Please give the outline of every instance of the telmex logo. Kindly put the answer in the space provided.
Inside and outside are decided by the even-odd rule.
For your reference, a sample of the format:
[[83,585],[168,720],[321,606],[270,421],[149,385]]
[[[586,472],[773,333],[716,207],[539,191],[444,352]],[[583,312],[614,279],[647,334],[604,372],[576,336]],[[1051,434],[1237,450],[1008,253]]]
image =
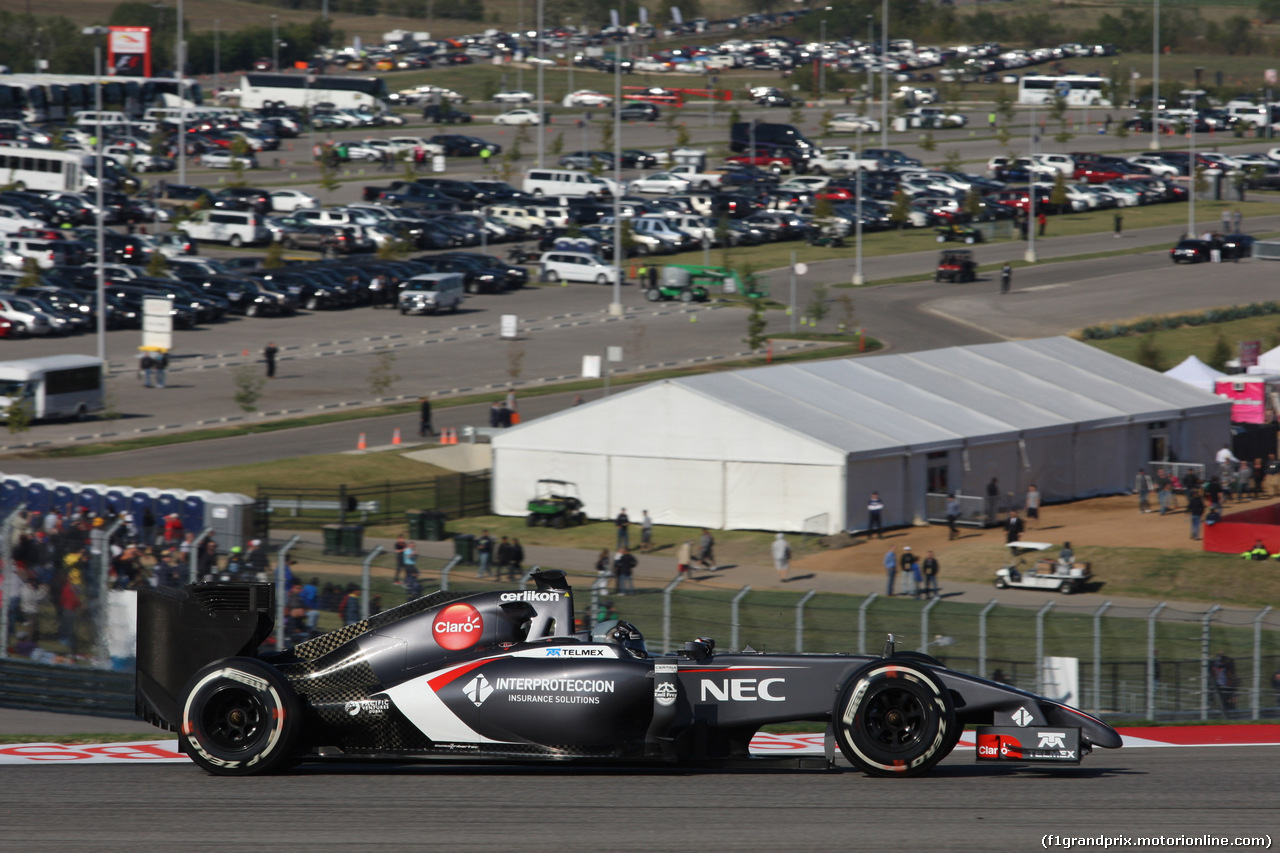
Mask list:
[[559,657],[563,656],[572,657],[599,657],[606,656],[605,650],[598,648],[566,648],[554,647],[546,650],[546,656],[551,657]]
[[443,648],[449,650],[459,650],[468,648],[478,641],[483,631],[483,620],[478,611],[467,603],[456,603],[444,608],[439,614],[433,626],[433,639]]
[[701,679],[701,701],[717,700],[722,701],[755,701],[759,700],[778,702],[785,700],[785,696],[775,694],[770,691],[778,690],[773,685],[785,685],[785,678],[769,678],[767,679],[724,679],[718,682],[708,679]]
[[525,591],[517,593],[505,593],[500,595],[500,601],[505,602],[555,602],[559,601],[560,593],[556,592],[546,592]]
[[1039,748],[1056,748],[1065,749],[1064,732],[1036,732],[1039,739]]

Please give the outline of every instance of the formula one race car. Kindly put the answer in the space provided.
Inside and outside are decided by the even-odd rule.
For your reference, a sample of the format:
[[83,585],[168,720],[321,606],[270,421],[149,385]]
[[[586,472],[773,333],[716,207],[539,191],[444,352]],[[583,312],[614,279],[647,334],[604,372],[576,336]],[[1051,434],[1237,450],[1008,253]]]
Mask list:
[[[854,767],[875,776],[908,776],[926,772],[954,749],[966,723],[992,727],[978,729],[978,759],[1077,763],[1093,746],[1117,748],[1122,738],[1104,722],[1051,700],[950,669],[924,654],[895,651],[890,640],[883,655],[716,654],[713,640],[701,638],[670,654],[651,655],[635,626],[614,620],[575,634],[572,593],[562,571],[535,572],[536,589],[472,594],[439,591],[271,655],[255,656],[272,627],[276,590],[269,584],[207,584],[139,591],[136,713],[157,726],[178,732],[180,748],[205,770],[222,776],[277,772],[303,760],[337,757],[480,762],[586,761],[689,763],[831,769],[837,747]],[[826,723],[826,755],[786,760],[750,757],[749,742],[760,726],[790,721]]]

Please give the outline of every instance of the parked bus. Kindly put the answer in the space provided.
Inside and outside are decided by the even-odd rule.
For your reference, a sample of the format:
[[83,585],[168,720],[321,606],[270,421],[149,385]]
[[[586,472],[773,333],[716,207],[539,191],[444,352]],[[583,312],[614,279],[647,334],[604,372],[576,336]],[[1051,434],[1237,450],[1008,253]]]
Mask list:
[[[179,81],[172,78],[98,78],[90,75],[13,74],[0,76],[0,111],[21,113],[0,116],[18,118],[34,123],[68,123],[78,111],[96,109],[95,85],[101,83],[103,110],[118,109],[137,119],[148,108],[154,106],[178,107],[184,105],[178,96]],[[185,82],[186,106],[198,106],[203,103],[201,87],[196,80],[188,78]]]
[[80,355],[56,355],[37,358],[0,362],[0,419],[8,420],[8,410],[16,401],[22,404],[31,419],[82,418],[105,408],[102,359]]
[[344,77],[300,74],[248,73],[241,76],[239,105],[243,108],[256,110],[274,104],[297,108],[312,108],[319,104],[330,104],[337,109],[363,109],[376,113],[387,110],[389,103],[389,93],[384,79],[376,77]]
[[1111,102],[1104,97],[1104,86],[1107,82],[1104,78],[1093,76],[1069,75],[1025,75],[1019,79],[1018,104],[1052,104],[1059,95],[1064,98],[1068,106],[1074,107],[1095,106],[1111,106]]
[[[95,155],[77,151],[59,151],[46,149],[2,147],[0,151],[0,182],[18,189],[47,190],[74,192],[82,192],[96,187]],[[125,188],[136,181],[113,157],[104,156],[105,190],[116,190]]]

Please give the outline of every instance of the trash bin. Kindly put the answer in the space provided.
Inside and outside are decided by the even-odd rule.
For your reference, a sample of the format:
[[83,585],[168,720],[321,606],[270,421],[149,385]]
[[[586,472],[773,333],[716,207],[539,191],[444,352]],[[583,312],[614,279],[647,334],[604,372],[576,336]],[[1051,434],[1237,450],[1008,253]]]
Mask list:
[[416,540],[421,540],[426,538],[424,523],[425,510],[410,510],[406,512],[406,525],[409,537]]
[[324,539],[323,554],[340,554],[342,525],[330,524],[323,526],[323,535]]
[[433,510],[421,512],[421,533],[419,538],[425,541],[443,541],[446,537],[445,533],[446,519],[445,514]]
[[359,555],[363,553],[363,525],[339,525],[340,533],[339,554],[348,555]]
[[455,556],[459,557],[465,564],[473,564],[476,562],[475,553],[475,543],[476,537],[472,534],[458,534],[453,537],[455,545]]

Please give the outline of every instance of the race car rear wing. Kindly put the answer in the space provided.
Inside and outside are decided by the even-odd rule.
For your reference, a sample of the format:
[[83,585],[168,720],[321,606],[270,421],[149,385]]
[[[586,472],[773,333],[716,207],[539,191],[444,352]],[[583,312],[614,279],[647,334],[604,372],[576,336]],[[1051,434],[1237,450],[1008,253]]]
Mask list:
[[180,695],[189,680],[205,664],[230,656],[256,656],[257,647],[271,634],[274,623],[274,588],[272,584],[218,583],[190,585],[180,590],[164,588],[138,590],[137,661],[135,688],[135,714],[159,728],[176,731],[180,714]]

